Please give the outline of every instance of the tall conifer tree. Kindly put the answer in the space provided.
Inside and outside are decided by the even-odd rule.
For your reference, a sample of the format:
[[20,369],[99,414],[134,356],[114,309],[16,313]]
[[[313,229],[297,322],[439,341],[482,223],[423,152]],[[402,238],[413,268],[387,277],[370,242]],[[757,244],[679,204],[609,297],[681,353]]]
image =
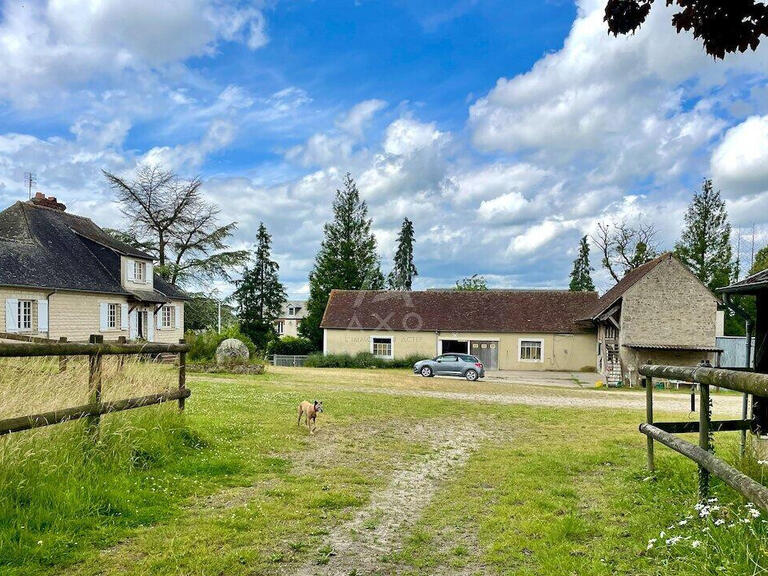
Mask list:
[[238,304],[238,313],[242,332],[249,336],[257,347],[263,349],[274,334],[274,322],[281,312],[282,307],[286,300],[286,291],[279,279],[279,266],[271,257],[271,237],[263,223],[258,227],[256,247],[253,256],[253,266],[245,269],[242,279],[237,284],[237,288],[233,295]]
[[322,331],[320,324],[332,289],[358,290],[363,289],[381,289],[384,285],[384,278],[380,269],[376,239],[371,230],[371,223],[366,202],[361,199],[355,182],[349,173],[345,176],[343,190],[337,190],[333,206],[333,220],[324,225],[324,238],[309,277],[310,293],[307,308],[307,316],[301,323],[300,332],[319,347],[322,345]]
[[590,274],[594,269],[591,267],[589,257],[590,249],[587,236],[585,234],[580,241],[578,257],[573,261],[573,269],[570,275],[571,280],[569,287],[570,291],[594,291],[595,287]]
[[411,291],[414,277],[418,275],[417,269],[414,263],[414,247],[413,245],[415,241],[413,223],[406,217],[403,221],[397,240],[398,244],[394,259],[394,266],[388,277],[388,287],[392,290],[398,290]]
[[719,191],[714,191],[711,179],[704,179],[701,192],[695,193],[685,216],[685,226],[680,240],[675,247],[676,256],[706,285],[713,291],[730,283],[733,273],[732,250],[730,242],[731,226],[728,222],[728,218],[725,203],[721,198]]

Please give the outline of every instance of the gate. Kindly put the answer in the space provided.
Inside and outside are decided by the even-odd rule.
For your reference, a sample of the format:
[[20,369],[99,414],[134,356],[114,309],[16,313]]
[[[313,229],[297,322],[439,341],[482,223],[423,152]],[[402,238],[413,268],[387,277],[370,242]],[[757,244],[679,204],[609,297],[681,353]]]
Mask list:
[[471,343],[471,354],[479,358],[486,370],[498,370],[498,341],[479,341],[473,340]]

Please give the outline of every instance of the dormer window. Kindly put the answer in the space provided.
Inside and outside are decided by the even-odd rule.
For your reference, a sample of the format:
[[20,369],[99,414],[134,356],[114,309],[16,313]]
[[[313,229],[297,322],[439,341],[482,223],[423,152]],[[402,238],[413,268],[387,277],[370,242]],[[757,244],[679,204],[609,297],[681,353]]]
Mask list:
[[133,276],[135,282],[142,282],[142,283],[146,281],[146,263],[138,261],[134,261],[133,264],[134,268],[134,272]]

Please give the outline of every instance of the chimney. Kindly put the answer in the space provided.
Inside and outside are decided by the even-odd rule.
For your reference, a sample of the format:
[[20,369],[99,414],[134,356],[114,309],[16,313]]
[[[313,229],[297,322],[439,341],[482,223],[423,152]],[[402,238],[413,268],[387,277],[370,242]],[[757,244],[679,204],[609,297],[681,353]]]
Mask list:
[[47,197],[41,192],[36,192],[34,196],[31,200],[34,205],[41,206],[62,211],[62,212],[66,210],[66,206],[62,203],[58,202],[55,196],[51,196]]

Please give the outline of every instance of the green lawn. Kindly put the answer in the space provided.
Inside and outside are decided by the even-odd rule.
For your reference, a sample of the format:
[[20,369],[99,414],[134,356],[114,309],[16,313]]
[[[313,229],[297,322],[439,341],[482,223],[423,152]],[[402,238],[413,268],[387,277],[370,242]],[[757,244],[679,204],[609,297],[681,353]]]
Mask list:
[[[762,574],[768,542],[762,518],[741,522],[748,513],[728,489],[715,483],[714,490],[723,508],[700,520],[695,509],[695,466],[663,447],[657,448],[658,475],[653,479],[645,472],[645,439],[637,431],[642,411],[568,408],[568,391],[536,390],[537,394],[562,394],[564,407],[508,405],[418,396],[419,389],[516,393],[516,386],[418,378],[399,370],[278,369],[256,377],[191,376],[193,394],[182,417],[169,405],[104,417],[99,445],[92,445],[78,422],[0,439],[0,573],[14,576],[44,574],[394,574],[638,575],[675,574]],[[326,406],[313,437],[295,423],[298,402],[320,398]],[[718,434],[717,450],[732,461],[737,435]],[[519,386],[520,393],[532,394],[530,387]],[[668,547],[665,539],[681,537]],[[727,520],[716,527],[713,517]]]

